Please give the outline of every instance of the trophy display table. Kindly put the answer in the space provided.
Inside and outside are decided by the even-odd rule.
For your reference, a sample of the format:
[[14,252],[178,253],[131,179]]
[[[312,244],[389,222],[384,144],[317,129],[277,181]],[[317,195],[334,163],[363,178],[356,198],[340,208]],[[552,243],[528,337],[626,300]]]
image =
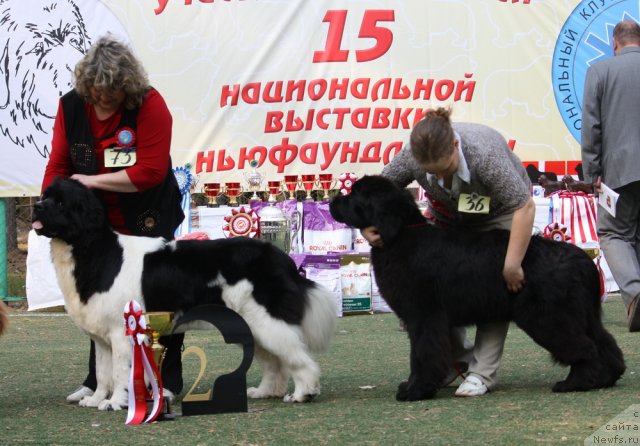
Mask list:
[[[30,311],[62,305],[64,302],[62,294],[58,286],[56,277],[50,257],[50,239],[43,236],[37,236],[33,230],[29,234],[27,265],[26,295]],[[192,232],[201,231],[207,233],[210,239],[225,238],[223,229],[225,216],[238,207],[229,206],[209,207],[201,206],[191,212],[197,212],[199,221],[198,227],[192,227]],[[550,199],[546,197],[534,197],[536,208],[534,224],[534,230],[542,231],[549,222],[549,213]],[[601,263],[605,276],[605,289],[609,292],[619,290],[603,257]],[[298,239],[303,236],[304,228],[298,231]],[[302,243],[298,243],[298,247],[302,247]],[[300,248],[297,252],[303,252]]]

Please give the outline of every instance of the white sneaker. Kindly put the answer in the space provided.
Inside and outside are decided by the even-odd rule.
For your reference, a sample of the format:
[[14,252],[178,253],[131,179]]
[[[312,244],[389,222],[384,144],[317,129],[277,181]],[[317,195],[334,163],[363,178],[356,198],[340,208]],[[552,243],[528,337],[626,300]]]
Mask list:
[[479,396],[483,395],[488,392],[487,386],[477,377],[473,375],[468,375],[465,380],[458,388],[455,393],[455,396],[464,397],[470,397]]
[[66,397],[66,401],[70,403],[76,403],[85,397],[93,396],[94,391],[87,387],[83,385],[78,388],[72,393]]

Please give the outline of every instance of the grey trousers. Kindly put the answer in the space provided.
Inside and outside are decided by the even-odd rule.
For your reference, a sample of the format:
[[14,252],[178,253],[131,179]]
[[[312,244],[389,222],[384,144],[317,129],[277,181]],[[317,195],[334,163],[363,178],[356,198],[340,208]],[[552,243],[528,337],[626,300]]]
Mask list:
[[[495,387],[497,371],[499,367],[509,326],[509,322],[498,322],[500,323],[477,324],[475,340],[472,350],[468,348],[468,342],[466,338],[466,329],[462,327],[455,327],[451,332],[452,353],[456,361],[464,361],[469,363],[468,372],[479,378],[490,389]],[[472,231],[486,231],[494,229],[506,229],[510,231],[513,215],[509,214],[489,220],[480,225],[469,227]]]
[[615,219],[602,207],[598,205],[597,218],[597,226],[600,245],[613,277],[620,288],[622,299],[628,310],[631,301],[640,294],[640,182],[634,182],[615,190],[620,194],[617,202]]

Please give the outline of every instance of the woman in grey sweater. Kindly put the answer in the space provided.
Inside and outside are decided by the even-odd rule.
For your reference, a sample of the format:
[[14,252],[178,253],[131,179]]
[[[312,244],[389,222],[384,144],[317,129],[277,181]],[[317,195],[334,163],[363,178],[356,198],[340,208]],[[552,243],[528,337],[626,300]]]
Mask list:
[[[519,158],[510,150],[504,138],[495,130],[484,125],[469,123],[450,123],[451,109],[440,108],[429,111],[412,131],[410,141],[383,170],[382,174],[404,187],[415,180],[425,191],[428,198],[427,217],[439,225],[460,227],[473,231],[485,231],[493,229],[505,229],[511,231],[508,247],[503,267],[503,277],[508,290],[515,293],[522,289],[525,279],[521,264],[530,241],[535,213],[535,205],[531,195],[531,184]],[[454,356],[458,362],[468,363],[468,375],[456,391],[456,396],[481,396],[494,386],[509,323],[478,324],[473,350],[465,348],[465,328],[452,329],[452,343]],[[372,227],[362,229],[362,235],[375,247],[384,243],[376,229]]]

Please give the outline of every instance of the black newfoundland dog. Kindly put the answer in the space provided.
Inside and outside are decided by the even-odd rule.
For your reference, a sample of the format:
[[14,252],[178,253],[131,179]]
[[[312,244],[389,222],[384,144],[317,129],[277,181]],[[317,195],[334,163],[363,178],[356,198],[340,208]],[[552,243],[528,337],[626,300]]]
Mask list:
[[[66,310],[77,325],[96,342],[96,368],[98,385],[94,395],[80,401],[81,406],[96,406],[102,410],[117,410],[126,406],[131,354],[131,347],[126,337],[123,310],[127,301],[138,300],[146,311],[163,311],[184,312],[200,304],[225,304],[245,319],[255,339],[255,354],[264,371],[260,385],[247,391],[249,398],[281,397],[286,402],[307,402],[320,393],[320,370],[310,353],[326,349],[335,330],[337,301],[331,292],[300,275],[292,259],[269,242],[243,237],[229,239],[169,241],[159,238],[140,237],[117,234],[109,227],[103,206],[94,193],[75,180],[55,180],[44,192],[42,200],[35,204],[32,224],[37,233],[52,238],[51,252],[59,284],[64,296]],[[288,395],[289,374],[293,379],[296,389]]]
[[371,259],[380,292],[394,311],[406,324],[410,341],[410,375],[407,381],[400,384],[396,396],[399,401],[433,398],[453,363],[449,338],[449,326],[464,326],[488,322],[513,321],[536,342],[549,351],[556,362],[570,366],[568,377],[552,386],[555,392],[583,391],[613,386],[625,370],[623,355],[614,339],[602,325],[599,274],[591,258],[579,248],[569,243],[552,241],[541,237],[532,237],[523,265],[526,281],[524,289],[516,294],[509,293],[502,277],[502,268],[508,241],[509,231],[469,232],[438,228],[427,223],[409,192],[398,187],[382,176],[365,176],[354,184],[350,195],[336,197],[330,204],[331,215],[337,220],[356,228],[376,226],[384,242],[383,248],[371,248]]

